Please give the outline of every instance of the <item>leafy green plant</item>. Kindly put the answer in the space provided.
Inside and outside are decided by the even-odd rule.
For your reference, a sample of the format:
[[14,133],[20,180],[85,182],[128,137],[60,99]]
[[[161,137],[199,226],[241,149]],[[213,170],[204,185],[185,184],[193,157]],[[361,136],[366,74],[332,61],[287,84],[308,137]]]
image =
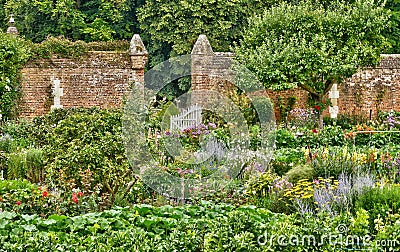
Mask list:
[[296,102],[297,98],[293,96],[287,98],[285,102],[284,97],[278,96],[277,104],[277,108],[278,108],[280,114],[280,118],[283,123],[286,123],[287,121],[288,113],[293,109]]
[[312,179],[315,175],[313,168],[308,164],[300,164],[295,166],[285,174],[285,177],[287,177],[288,181],[294,183],[300,180],[303,180]]
[[273,157],[271,161],[271,167],[273,168],[274,172],[281,176],[298,164],[305,163],[305,155],[303,150],[302,149],[294,148],[281,148],[274,151]]
[[282,128],[276,130],[276,148],[295,148],[299,146],[299,141],[292,132],[286,129]]
[[39,183],[44,184],[45,175],[42,151],[41,149],[36,149],[32,148],[27,150],[26,154],[26,158],[27,178],[33,183]]
[[356,202],[356,208],[363,209],[367,210],[370,216],[369,223],[369,231],[375,234],[379,229],[376,222],[380,220],[383,221],[382,225],[392,224],[390,215],[399,214],[400,208],[400,187],[397,185],[388,185],[386,186],[374,188],[359,197]]
[[25,179],[27,175],[26,154],[26,150],[18,150],[20,151],[14,153],[8,154],[7,159],[7,178],[10,179]]
[[18,100],[21,96],[21,76],[20,71],[23,67],[29,55],[29,49],[25,45],[25,41],[21,38],[0,32],[0,101],[0,122],[12,118],[16,116],[16,105],[18,104]]
[[99,185],[101,189],[99,194],[109,195],[109,204],[112,204],[119,190],[123,190],[124,186],[135,179],[125,156],[125,151],[122,138],[121,113],[117,111],[94,109],[72,113],[59,122],[46,136],[47,145],[44,146],[43,151],[45,166],[47,173],[46,180],[59,187],[59,175],[61,171],[65,174],[66,178],[76,185],[80,188],[84,185],[78,175],[80,169],[85,170],[90,169],[93,173],[92,187]]

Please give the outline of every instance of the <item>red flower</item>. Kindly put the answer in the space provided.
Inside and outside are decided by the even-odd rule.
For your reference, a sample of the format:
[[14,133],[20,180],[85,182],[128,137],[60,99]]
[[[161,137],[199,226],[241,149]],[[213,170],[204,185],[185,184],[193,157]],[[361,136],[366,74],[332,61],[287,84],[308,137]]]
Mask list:
[[318,133],[318,130],[316,129],[312,129],[313,134],[314,133]]
[[21,201],[17,201],[16,203],[17,205],[21,205]]
[[75,192],[74,194],[73,192],[72,197],[72,201],[76,204],[78,204],[78,199]]
[[43,197],[48,197],[48,195],[49,195],[47,191],[43,191],[42,194]]
[[317,105],[313,107],[318,111],[320,111],[321,107]]
[[78,192],[78,197],[82,197],[83,196],[83,192],[79,191],[81,192]]

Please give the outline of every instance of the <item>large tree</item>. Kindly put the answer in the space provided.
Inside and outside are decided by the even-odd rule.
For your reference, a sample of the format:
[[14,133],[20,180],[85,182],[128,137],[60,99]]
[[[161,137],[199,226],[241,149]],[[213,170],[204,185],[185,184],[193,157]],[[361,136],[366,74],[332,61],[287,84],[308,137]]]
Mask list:
[[[147,0],[145,5],[140,8],[137,15],[143,33],[142,37],[149,52],[149,65],[152,67],[165,60],[178,55],[189,54],[195,42],[200,34],[206,34],[212,46],[215,51],[231,51],[230,47],[242,37],[242,31],[247,25],[248,18],[256,13],[261,13],[265,8],[269,8],[272,4],[273,0],[174,0],[167,1],[161,0]],[[162,93],[167,94],[173,97],[185,92],[190,88],[190,81],[171,82]]]
[[[312,101],[321,108],[326,107],[323,99],[334,83],[341,84],[346,78],[350,77],[361,68],[367,66],[373,66],[379,63],[381,50],[388,45],[382,33],[386,26],[389,15],[388,11],[384,9],[383,5],[371,0],[357,0],[352,3],[340,2],[333,2],[329,4],[319,4],[309,1],[303,1],[297,4],[282,3],[251,19],[249,28],[245,30],[243,39],[236,49],[237,56],[240,62],[244,63],[250,70],[254,71],[267,88],[275,90],[282,90],[300,87],[308,92]],[[320,113],[320,127],[322,127],[322,113]]]
[[[143,0],[110,0],[106,1],[102,0],[0,0],[0,5],[4,3],[3,10],[6,10],[6,14],[15,13],[16,25],[21,35],[35,42],[41,42],[48,36],[63,36],[74,40],[97,41],[106,41],[116,39],[130,39],[133,32],[138,32],[138,25],[136,17],[136,8],[143,4]],[[2,14],[0,10],[0,19]]]

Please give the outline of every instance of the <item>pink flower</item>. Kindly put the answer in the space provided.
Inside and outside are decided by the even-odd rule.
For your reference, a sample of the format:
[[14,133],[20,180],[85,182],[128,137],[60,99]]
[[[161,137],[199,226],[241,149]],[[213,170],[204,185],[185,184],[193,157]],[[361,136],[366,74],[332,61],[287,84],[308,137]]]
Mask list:
[[83,197],[83,192],[79,191],[81,192],[78,192],[78,197]]
[[17,201],[16,203],[18,206],[21,205],[21,201]]

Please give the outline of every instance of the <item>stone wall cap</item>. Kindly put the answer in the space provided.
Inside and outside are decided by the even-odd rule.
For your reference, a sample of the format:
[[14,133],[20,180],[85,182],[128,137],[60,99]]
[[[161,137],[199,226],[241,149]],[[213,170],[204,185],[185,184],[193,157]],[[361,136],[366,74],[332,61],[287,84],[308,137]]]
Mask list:
[[132,38],[130,43],[129,54],[132,55],[148,55],[148,53],[141,38],[140,38],[139,34],[134,34]]
[[200,34],[192,50],[191,54],[209,55],[213,55],[214,53],[209,41],[206,35],[202,34]]
[[235,53],[231,52],[214,52],[215,55],[220,56],[234,57],[235,55]]
[[380,56],[383,58],[389,57],[396,58],[400,58],[400,54],[381,54]]

